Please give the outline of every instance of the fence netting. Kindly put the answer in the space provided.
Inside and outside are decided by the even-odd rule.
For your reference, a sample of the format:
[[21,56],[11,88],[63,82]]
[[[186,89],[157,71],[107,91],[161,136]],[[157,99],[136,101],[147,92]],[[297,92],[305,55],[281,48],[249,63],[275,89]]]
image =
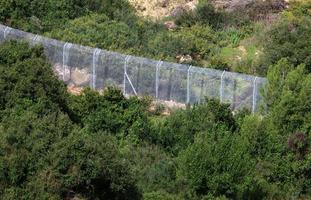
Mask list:
[[150,96],[157,100],[174,102],[180,104],[190,104],[199,103],[205,100],[205,98],[216,98],[223,102],[231,105],[232,110],[238,110],[243,108],[247,108],[256,113],[263,105],[263,99],[260,91],[264,87],[266,80],[265,78],[230,72],[173,63],[159,61],[117,53],[113,52],[64,42],[52,39],[0,25],[0,43],[10,39],[19,40],[24,40],[34,45],[41,44],[44,48],[45,54],[50,62],[52,63],[55,74],[67,84],[77,88],[90,87],[95,90],[102,91],[108,86],[116,86],[120,88],[126,96],[136,95],[141,96]]

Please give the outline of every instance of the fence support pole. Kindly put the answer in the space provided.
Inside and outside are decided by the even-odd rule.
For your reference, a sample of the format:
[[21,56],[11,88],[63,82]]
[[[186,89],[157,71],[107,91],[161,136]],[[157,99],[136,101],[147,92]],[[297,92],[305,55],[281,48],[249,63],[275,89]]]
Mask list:
[[35,44],[37,42],[38,36],[39,35],[35,35],[32,40],[33,44]]
[[6,39],[6,38],[8,34],[11,30],[13,28],[7,27],[6,27],[3,34],[4,39]]
[[188,67],[187,78],[187,104],[191,103],[190,102],[190,71],[192,67],[192,65],[190,65],[189,69]]
[[256,105],[257,101],[256,103],[257,99],[257,81],[258,77],[255,77],[253,84],[253,96],[252,109],[252,113],[254,114],[256,110]]
[[93,53],[93,57],[92,70],[92,81],[90,81],[90,85],[92,89],[96,89],[96,70],[99,54],[100,56],[101,50],[99,49],[95,49]]
[[72,45],[71,43],[65,43],[63,47],[63,81],[66,81],[66,76],[67,66],[67,62],[69,55],[68,56],[69,52],[67,54],[67,51],[69,51]]
[[231,106],[232,110],[235,110],[236,101],[236,97],[237,93],[236,95],[237,91],[237,82],[235,78],[233,81],[233,101]]
[[159,96],[158,92],[159,86],[159,71],[161,66],[163,62],[161,61],[160,60],[157,64],[156,69],[156,100],[158,100],[158,96]]
[[124,68],[124,75],[123,90],[124,96],[126,96],[126,77],[127,67],[127,63],[130,57],[128,54],[125,59]]
[[220,92],[220,102],[223,103],[223,94],[224,86],[224,82],[223,78],[226,72],[225,70],[224,70],[221,76]]
[[140,88],[139,85],[140,87],[140,82],[141,76],[140,78],[141,74],[140,75],[143,63],[141,61],[140,64],[137,66],[138,70],[137,68],[136,83],[136,90],[138,94],[140,92]]

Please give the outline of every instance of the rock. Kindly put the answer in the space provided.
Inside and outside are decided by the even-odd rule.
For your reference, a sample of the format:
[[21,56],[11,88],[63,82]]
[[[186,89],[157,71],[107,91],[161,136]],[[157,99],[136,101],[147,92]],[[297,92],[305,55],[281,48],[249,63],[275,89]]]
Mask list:
[[177,26],[174,21],[168,21],[164,23],[165,26],[168,30],[172,30],[171,31],[176,29],[177,27]]
[[71,77],[71,79],[74,84],[78,86],[81,86],[88,85],[90,80],[91,80],[91,75],[88,73],[86,69],[81,69],[81,70],[77,68],[72,72]]
[[[68,69],[71,69],[67,66],[64,66],[64,67],[60,64],[55,64],[53,68],[53,72],[62,80],[66,82],[70,80],[70,70]],[[65,69],[65,73],[64,71]]]
[[178,55],[177,57],[176,55],[177,62],[180,63],[190,63],[194,60],[193,59],[190,55]]

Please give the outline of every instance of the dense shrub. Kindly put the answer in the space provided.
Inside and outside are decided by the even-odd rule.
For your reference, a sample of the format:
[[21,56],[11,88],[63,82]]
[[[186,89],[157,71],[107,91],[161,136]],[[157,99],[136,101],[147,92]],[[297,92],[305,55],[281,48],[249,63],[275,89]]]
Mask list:
[[199,23],[200,24],[208,25],[213,27],[216,28],[220,27],[223,22],[224,18],[223,13],[216,11],[213,6],[209,1],[210,0],[201,0],[194,11],[190,11],[182,13],[182,14],[177,16],[175,20],[177,25],[186,26],[191,26]]
[[64,28],[60,29],[55,29],[47,35],[54,38],[75,43],[96,47],[109,50],[117,50],[122,52],[125,51],[131,52],[131,49],[136,46],[139,41],[137,30],[134,29],[125,23],[109,19],[106,15],[102,14],[92,14],[70,21]]
[[97,0],[89,0],[85,1],[77,0],[49,0],[9,0],[11,1],[4,0],[0,0],[0,19],[2,22],[15,27],[20,27],[26,30],[40,32],[53,29],[53,28],[62,26],[65,23],[70,19],[85,15],[90,12],[99,12],[107,14],[111,19],[115,19],[126,18],[132,13],[132,9],[127,1],[121,0],[116,1],[108,0],[101,1]]
[[121,136],[125,136],[134,137],[131,139],[138,139],[147,140],[150,138],[149,129],[149,122],[146,111],[149,101],[144,99],[140,100],[136,96],[126,100],[121,91],[112,87],[108,87],[103,96],[94,91],[86,90],[80,97],[73,97],[71,104],[71,108],[73,112],[83,124],[90,132],[106,132]]
[[[266,41],[264,44],[263,65],[266,67],[270,65],[270,64],[274,64],[282,58],[287,58],[293,65],[305,64],[307,69],[310,73],[311,69],[310,45],[311,46],[309,38],[311,33],[311,18],[301,18],[292,20],[286,19],[274,26],[267,34]],[[267,68],[263,68],[260,70],[267,70]]]
[[[91,134],[83,131],[74,132],[53,147],[55,150],[49,158],[49,163],[41,173],[49,175],[50,179],[46,186],[48,190],[60,191],[63,196],[67,196],[69,191],[80,194],[89,199],[140,199],[140,195],[135,185],[135,180],[129,172],[129,166],[125,160],[120,155],[115,138],[101,134]],[[45,177],[37,177],[41,179]]]
[[[174,111],[165,117],[162,112],[155,113],[149,112],[150,99],[126,98],[117,88],[107,88],[103,95],[86,88],[81,95],[75,96],[67,93],[65,85],[57,80],[44,56],[42,47],[31,47],[26,44],[11,41],[0,46],[0,199],[194,199],[309,199],[311,194],[311,145],[311,112],[310,44],[310,4],[293,3],[276,24],[269,26],[253,24],[252,20],[258,20],[257,16],[280,10],[274,7],[278,1],[255,1],[244,10],[225,14],[214,9],[208,1],[201,1],[197,9],[178,16],[176,29],[167,31],[161,23],[143,20],[134,15],[127,1],[95,0],[30,1],[0,0],[0,19],[3,23],[35,32],[44,32],[49,36],[72,42],[160,59],[175,61],[176,55],[189,54],[195,60],[190,64],[217,65],[218,69],[237,70],[252,73],[267,74],[268,81],[263,94],[269,111],[263,115],[251,115],[246,111],[233,115],[229,107],[215,100],[208,100],[201,104]],[[225,58],[224,53],[236,59],[243,57],[239,62]],[[251,55],[258,54],[264,56],[255,62]]]
[[179,110],[174,113],[161,124],[159,128],[156,129],[158,139],[160,144],[172,152],[177,153],[181,150],[185,148],[194,141],[195,134],[216,128],[219,126],[223,126],[232,131],[236,129],[236,124],[228,105],[224,105],[220,104],[217,100],[207,100],[207,102],[202,104],[193,106],[192,108],[188,108],[185,110]]
[[[81,102],[78,106],[86,106],[79,109],[73,105],[68,106],[68,102],[74,102],[70,96],[66,91],[64,84],[59,81],[53,73],[50,66],[44,58],[42,48],[38,47],[31,48],[26,44],[12,41],[0,46],[0,68],[1,72],[0,79],[1,84],[0,91],[1,95],[0,126],[0,199],[63,199],[71,196],[92,199],[96,198],[101,199],[140,199],[141,195],[136,186],[136,181],[130,172],[129,165],[124,160],[119,151],[116,138],[110,135],[110,129],[106,127],[96,133],[81,129],[84,120],[93,109],[99,109],[94,102],[85,103],[90,99],[83,97],[76,102]],[[91,99],[102,98],[111,105],[111,110],[115,104],[121,107],[131,102],[139,104],[139,100],[126,100],[118,91],[108,92],[103,98],[96,93],[89,95]],[[130,112],[132,106],[128,106],[129,112],[124,119],[129,123],[134,123],[135,118]]]
[[39,47],[30,48],[27,43],[19,43],[12,41],[0,46],[0,109],[2,109],[16,105],[20,101],[29,100],[33,102],[46,101],[55,104],[64,111],[68,111],[66,102],[68,97],[64,83],[61,83],[53,74],[51,65],[46,62],[43,53],[43,49]]
[[[309,145],[310,139],[310,99],[311,95],[310,90],[310,76],[307,72],[305,65],[301,65],[297,66],[291,65],[288,61],[283,59],[271,68],[268,73],[269,83],[266,92],[266,100],[270,105],[270,114],[266,117],[264,125],[266,126],[265,130],[269,139],[269,145],[265,148],[269,151],[263,156],[263,160],[270,166],[265,170],[271,172],[265,176],[277,189],[275,189],[280,195],[280,191],[287,196],[291,196],[296,199],[299,196],[310,195],[310,191],[307,186],[310,182],[306,173],[310,168],[308,157],[310,153],[310,149]],[[282,182],[282,185],[276,186],[275,182]]]
[[293,133],[298,130],[302,130],[308,132],[311,130],[310,123],[310,100],[311,94],[309,89],[311,82],[311,75],[307,73],[305,65],[300,65],[295,68],[295,67],[287,63],[283,59],[279,63],[274,66],[272,66],[268,73],[268,76],[270,80],[267,87],[266,96],[267,101],[270,105],[271,115],[271,124],[274,130],[280,134],[285,135]]
[[242,140],[226,130],[226,128],[219,127],[197,135],[193,144],[188,146],[186,150],[182,152],[178,159],[180,159],[179,172],[181,176],[185,176],[191,187],[198,195],[205,195],[209,194],[216,197],[223,195],[231,199],[261,199],[263,194],[261,188],[252,177],[252,170],[254,169],[255,163],[247,150],[247,140]]

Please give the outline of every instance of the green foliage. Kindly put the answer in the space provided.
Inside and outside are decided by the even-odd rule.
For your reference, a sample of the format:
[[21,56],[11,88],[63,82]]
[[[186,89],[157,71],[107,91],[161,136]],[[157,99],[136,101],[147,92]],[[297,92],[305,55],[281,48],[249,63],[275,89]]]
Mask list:
[[266,97],[267,101],[269,104],[271,112],[271,123],[274,130],[281,134],[287,135],[299,130],[306,132],[310,131],[310,101],[311,94],[309,89],[311,85],[311,75],[307,73],[305,65],[298,65],[295,70],[292,65],[288,64],[286,60],[281,60],[278,64],[272,67],[269,71],[268,76],[270,80],[267,88]]
[[267,72],[267,77],[269,81],[267,86],[265,88],[265,92],[264,90],[263,94],[265,97],[265,101],[267,102],[267,106],[269,107],[273,105],[274,105],[280,101],[280,97],[282,92],[282,88],[283,88],[285,83],[285,79],[289,72],[293,70],[294,66],[286,59],[281,59],[277,64],[270,67],[268,73]]
[[[311,33],[311,19],[306,17],[303,18],[295,19],[291,20],[289,19],[285,19],[276,25],[266,34],[268,36],[265,38],[264,49],[263,62],[265,66],[272,64],[274,64],[282,58],[287,58],[293,65],[305,64],[307,69],[310,73],[311,69],[310,45],[311,46],[310,42],[309,37]],[[261,69],[266,71],[266,68]]]
[[218,127],[196,136],[194,143],[181,153],[179,157],[180,161],[179,170],[180,175],[185,177],[191,187],[197,194],[202,195],[212,194],[212,196],[219,197],[224,194],[227,198],[240,199],[261,199],[263,194],[258,183],[250,177],[255,164],[247,150],[247,140],[243,140],[229,132],[224,127]]
[[85,127],[91,132],[107,132],[124,136],[128,136],[128,135],[137,139],[149,139],[149,124],[146,111],[146,108],[149,103],[143,100],[139,100],[136,96],[129,99],[126,99],[121,92],[115,88],[107,88],[103,96],[91,91],[86,91],[82,96],[82,98],[77,98],[73,105],[74,105],[73,110],[80,118],[84,124]]
[[[269,103],[270,111],[264,122],[265,130],[265,134],[268,139],[265,143],[265,152],[261,158],[261,163],[264,163],[264,167],[265,179],[272,183],[274,189],[273,193],[281,198],[283,195],[295,198],[298,196],[310,195],[310,190],[306,189],[309,182],[304,166],[308,166],[308,158],[310,147],[310,100],[311,96],[310,89],[310,76],[307,72],[305,65],[300,65],[296,67],[290,64],[286,59],[282,59],[274,66],[272,66],[268,73],[269,80],[266,92],[266,101]],[[282,185],[274,185],[278,182],[282,182]],[[309,166],[306,171],[310,170]]]
[[130,162],[131,168],[133,172],[136,176],[138,181],[137,182],[138,187],[145,193],[151,193],[155,191],[164,191],[167,193],[175,193],[179,192],[180,184],[176,179],[176,168],[177,164],[176,160],[172,157],[160,147],[156,145],[151,145],[147,143],[143,143],[136,145],[128,140],[122,140],[122,143],[120,147],[122,153]]
[[[70,189],[90,199],[139,199],[140,195],[135,186],[135,181],[129,172],[128,164],[121,156],[116,145],[116,141],[113,137],[102,134],[90,134],[83,131],[74,132],[54,146],[55,151],[49,159],[49,165],[41,172],[46,175],[49,175],[50,179],[46,186],[48,190],[61,191],[62,194],[66,194]],[[45,179],[44,175],[38,178]]]
[[125,49],[130,52],[131,48],[135,47],[138,42],[138,32],[122,21],[117,21],[109,19],[106,15],[102,14],[92,14],[84,17],[78,18],[69,22],[64,28],[58,29],[54,29],[48,36],[70,42],[75,43],[101,48],[109,50],[115,50],[124,51]]
[[201,0],[194,11],[189,11],[177,16],[176,20],[175,18],[176,24],[183,26],[191,26],[198,23],[201,24],[212,26],[212,27],[217,28],[223,23],[224,18],[222,13],[215,10],[213,6],[209,1],[210,0]]
[[194,141],[195,134],[204,131],[213,129],[220,126],[224,126],[229,130],[234,130],[236,127],[235,121],[229,108],[229,106],[220,104],[218,100],[207,100],[206,103],[194,106],[185,110],[179,110],[174,113],[161,124],[159,128],[156,127],[158,141],[161,145],[169,150],[174,153],[177,153],[181,150],[185,148]]
[[144,194],[144,200],[177,200],[181,199],[180,197],[170,194],[169,194],[165,192],[150,192],[152,193],[148,193]]
[[[103,97],[94,92],[88,91],[90,93],[83,97],[71,97],[67,94],[65,86],[53,74],[51,67],[44,58],[42,48],[37,47],[31,48],[26,44],[12,41],[2,45],[0,49],[1,114],[0,121],[0,199],[63,199],[72,196],[90,199],[141,199],[141,195],[137,188],[135,180],[127,163],[119,151],[116,138],[110,135],[108,127],[100,132],[93,133],[81,128],[86,117],[101,105],[88,101],[96,99],[110,103],[112,108],[115,103],[119,106],[136,102],[137,106],[133,110],[140,105],[138,100],[126,100],[119,91],[111,90]],[[130,122],[135,119],[130,113],[124,118]],[[69,102],[77,102],[69,106]]]
[[[267,27],[264,22],[252,23],[279,10],[274,7],[279,1],[255,1],[245,9],[226,13],[214,9],[208,1],[201,1],[195,11],[182,14],[175,19],[177,26],[172,32],[158,22],[151,22],[137,17],[126,0],[64,0],[58,1],[20,0],[0,0],[0,19],[2,23],[70,42],[143,56],[174,61],[178,55],[191,55],[194,60],[191,64],[200,64],[226,70],[237,70],[250,73],[267,74],[268,82],[263,93],[268,109],[268,115],[258,116],[245,111],[233,115],[228,105],[223,105],[215,100],[208,100],[202,104],[175,111],[168,116],[157,115],[163,108],[159,107],[156,113],[148,112],[151,99],[125,98],[119,89],[107,88],[103,95],[88,88],[78,97],[67,93],[65,85],[57,80],[44,56],[42,47],[31,47],[26,44],[13,41],[0,45],[0,199],[142,199],[289,199],[310,198],[311,172],[311,122],[310,27],[310,3],[291,3],[289,8],[275,24]],[[261,60],[257,59],[257,54],[262,55]]]
[[[52,144],[59,142],[70,133],[73,126],[70,120],[67,116],[62,113],[55,108],[51,108],[47,105],[38,103],[32,105],[18,106],[9,110],[0,124],[0,133],[1,137],[0,148],[0,161],[1,159],[0,166],[2,172],[0,178],[0,197],[3,199],[14,199],[12,195],[22,196],[25,199],[33,199],[37,192],[37,190],[29,188],[32,183],[31,179],[39,175],[43,167],[47,165],[47,157],[52,149]],[[42,193],[42,195],[48,195],[48,191],[47,193]],[[38,184],[44,184],[47,182],[41,182]],[[57,196],[57,193],[53,193]]]
[[121,0],[116,1],[108,0],[48,0],[8,0],[0,0],[0,19],[2,22],[15,27],[22,27],[23,29],[38,32],[42,32],[56,27],[60,27],[66,23],[69,19],[73,19],[87,14],[90,12],[97,12],[104,13],[112,19],[116,19],[128,17],[133,10],[130,6],[127,1]]
[[56,104],[64,111],[68,111],[66,101],[67,95],[65,85],[59,81],[56,76],[52,75],[53,73],[50,64],[47,63],[43,55],[43,49],[40,47],[29,48],[28,44],[24,43],[17,45],[17,42],[12,41],[5,44],[0,47],[0,110],[1,110],[7,107],[11,107],[20,102],[18,101],[22,101],[28,100],[33,102],[44,101],[48,101],[51,103]]

